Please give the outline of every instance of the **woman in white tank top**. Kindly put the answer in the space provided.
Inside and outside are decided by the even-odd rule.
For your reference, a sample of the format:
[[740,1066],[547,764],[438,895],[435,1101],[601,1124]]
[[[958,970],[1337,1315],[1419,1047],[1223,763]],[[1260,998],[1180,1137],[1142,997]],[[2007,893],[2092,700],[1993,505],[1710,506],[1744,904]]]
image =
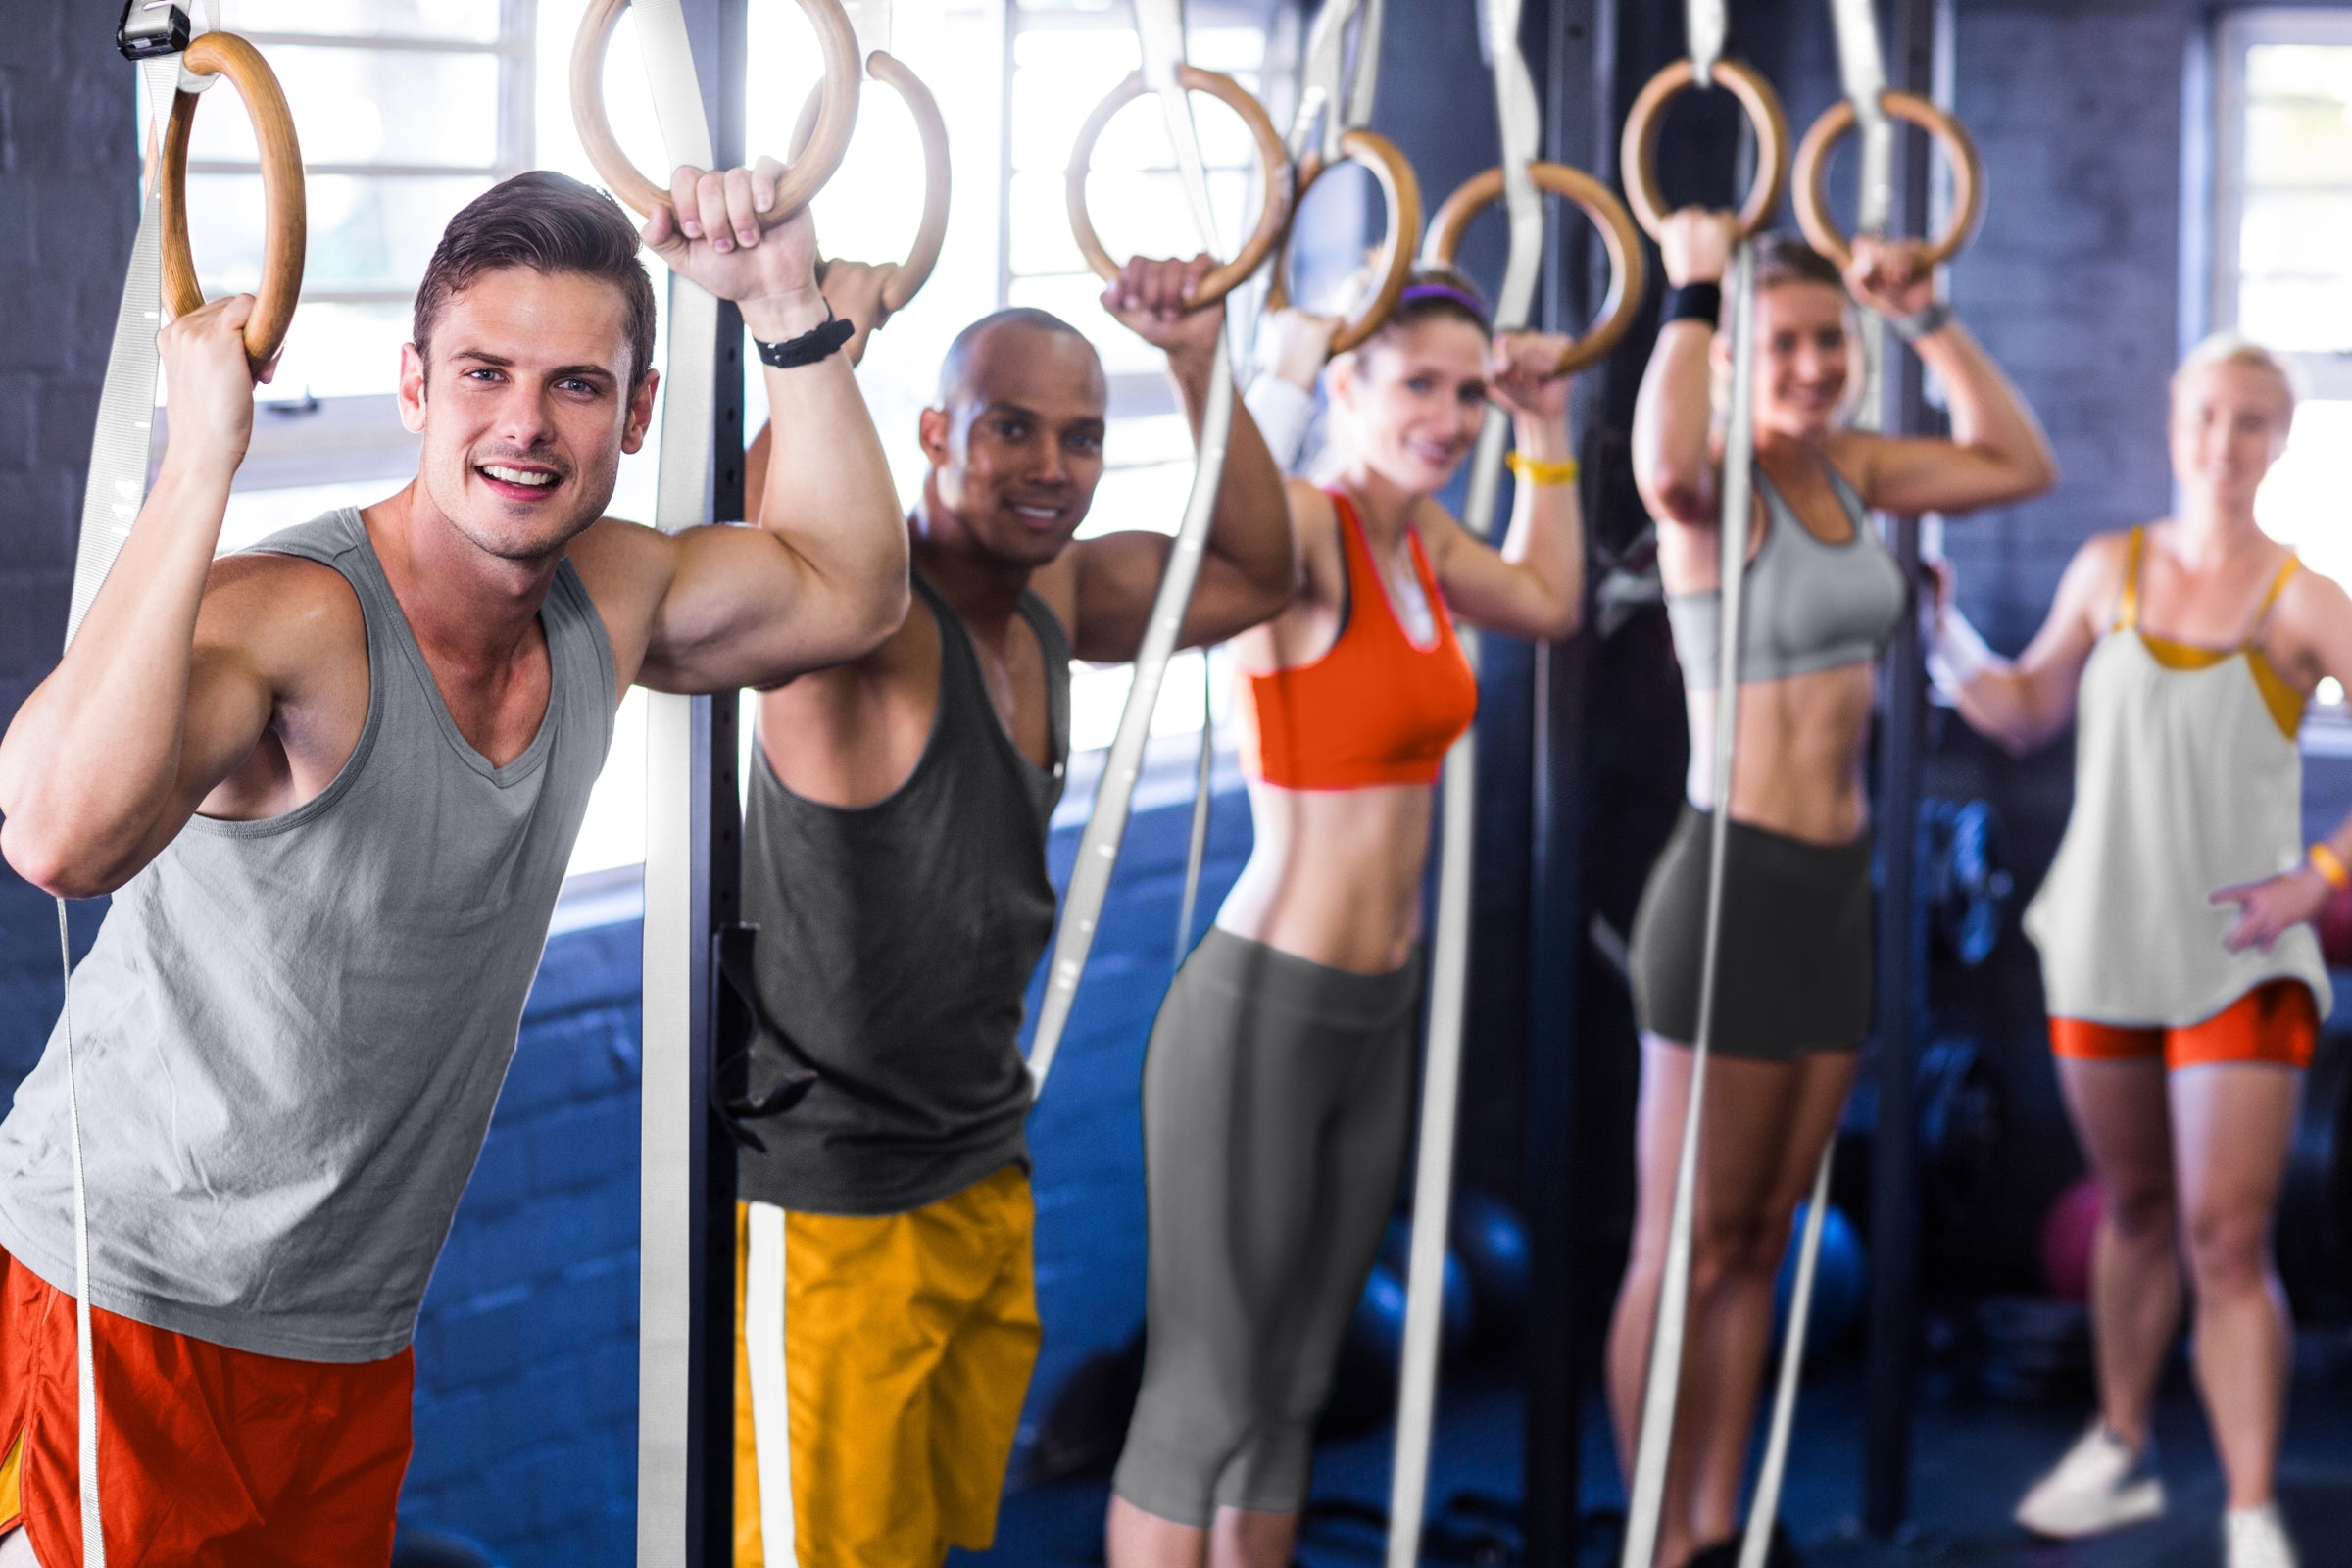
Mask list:
[[2105,1203],[2093,1252],[2091,1295],[2100,1419],[2019,1507],[2019,1523],[2044,1536],[2082,1536],[2160,1514],[2165,1505],[2148,1444],[2151,1400],[2181,1312],[2180,1253],[2185,1251],[2195,1311],[2195,1370],[2228,1481],[2230,1568],[2290,1568],[2295,1559],[2272,1499],[2291,1346],[2270,1240],[2303,1075],[2331,997],[2312,922],[2335,888],[2352,884],[2352,820],[2306,853],[2301,843],[2299,725],[2305,697],[2325,675],[2352,684],[2352,599],[2257,528],[2253,498],[2286,441],[2295,396],[2278,361],[2244,341],[2223,337],[2195,350],[2174,378],[2170,436],[2180,514],[2127,533],[2093,536],[2073,559],[2044,626],[2014,663],[1992,656],[1948,603],[1941,611],[1930,669],[1972,726],[2020,754],[2077,724],[2077,794],[2064,841],[2025,922],[2041,953],[2053,1046],[2067,1105]]

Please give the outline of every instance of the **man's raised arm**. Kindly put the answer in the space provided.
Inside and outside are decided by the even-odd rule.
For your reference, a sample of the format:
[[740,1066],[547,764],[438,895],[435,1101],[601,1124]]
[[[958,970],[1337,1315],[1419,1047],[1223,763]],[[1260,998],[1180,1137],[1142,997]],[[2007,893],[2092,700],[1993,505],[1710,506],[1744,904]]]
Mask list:
[[[861,658],[899,627],[907,604],[907,540],[890,470],[846,352],[833,352],[804,366],[764,368],[772,434],[755,528],[700,528],[680,535],[669,586],[658,610],[639,680],[655,689],[684,691],[774,685],[798,673]],[[675,211],[660,209],[646,228],[647,243],[674,269],[737,303],[755,340],[788,344],[824,325],[832,314],[813,277],[814,228],[805,212],[762,235],[754,220],[755,204],[772,196],[777,167],[764,161],[758,172],[711,175],[682,169],[672,188]]]
[[171,841],[212,790],[247,758],[271,722],[276,696],[270,654],[254,645],[233,607],[215,603],[207,594],[231,481],[251,437],[254,381],[241,332],[253,299],[235,295],[168,324],[160,338],[172,405],[170,439],[159,478],[64,660],[24,704],[0,745],[0,852],[24,878],[61,897],[92,897],[122,885]]
[[[1212,645],[1261,622],[1286,608],[1297,589],[1298,565],[1283,473],[1238,395],[1215,505],[1198,581],[1182,627],[1181,646]],[[1103,304],[1122,323],[1167,354],[1170,373],[1197,442],[1210,398],[1218,334],[1226,329],[1222,304],[1192,308],[1185,303],[1214,265],[1205,255],[1187,262],[1135,260],[1104,289]],[[1135,529],[1077,542],[1070,550],[1077,568],[1076,619],[1071,628],[1073,651],[1080,659],[1119,662],[1136,657],[1173,539]]]

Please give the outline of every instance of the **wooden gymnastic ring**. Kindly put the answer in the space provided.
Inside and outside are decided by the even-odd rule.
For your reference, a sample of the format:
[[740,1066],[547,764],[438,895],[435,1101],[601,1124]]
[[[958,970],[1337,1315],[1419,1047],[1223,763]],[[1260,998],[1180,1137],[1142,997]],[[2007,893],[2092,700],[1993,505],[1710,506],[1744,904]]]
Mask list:
[[[1886,115],[1927,130],[1942,147],[1953,175],[1952,212],[1944,232],[1926,246],[1925,259],[1930,266],[1940,266],[1955,257],[1969,241],[1982,219],[1986,189],[1981,158],[1969,132],[1955,118],[1919,94],[1886,88],[1879,100]],[[1810,245],[1844,270],[1852,261],[1851,244],[1829,213],[1826,188],[1828,164],[1837,142],[1857,123],[1852,101],[1839,98],[1815,120],[1798,145],[1794,159],[1793,200],[1798,222]]]
[[[1713,84],[1730,90],[1745,111],[1756,135],[1756,175],[1739,216],[1741,234],[1752,236],[1770,222],[1785,193],[1788,173],[1788,127],[1785,111],[1770,83],[1752,68],[1737,61],[1721,60],[1714,67]],[[1659,236],[1669,210],[1656,178],[1655,158],[1665,105],[1675,96],[1697,83],[1694,66],[1687,59],[1667,65],[1642,87],[1628,116],[1621,146],[1621,164],[1629,204],[1642,228],[1654,239]]]
[[[856,35],[840,0],[799,0],[816,31],[824,59],[823,110],[807,157],[795,158],[780,182],[771,208],[755,216],[761,230],[772,228],[804,209],[838,169],[856,122],[861,78]],[[570,93],[575,130],[600,177],[614,195],[644,218],[670,201],[667,185],[646,177],[629,160],[612,133],[603,95],[604,66],[612,30],[629,0],[590,0],[575,40],[570,63]]]
[[[1422,226],[1422,199],[1415,171],[1399,149],[1390,139],[1365,129],[1344,131],[1339,145],[1343,161],[1367,169],[1381,188],[1387,213],[1387,230],[1373,266],[1381,280],[1376,290],[1335,333],[1330,346],[1333,355],[1354,349],[1380,329],[1409,281]],[[1266,306],[1270,311],[1289,307],[1288,257],[1289,223],[1276,250]],[[1292,210],[1293,220],[1311,187],[1327,169],[1319,149],[1308,151],[1298,168]]]
[[[249,358],[258,368],[275,356],[282,344],[300,295],[307,246],[307,198],[302,155],[287,103],[274,73],[253,44],[230,32],[207,32],[196,37],[179,59],[183,69],[194,75],[225,75],[244,103],[258,141],[268,225],[256,305],[242,332]],[[165,304],[174,318],[200,310],[205,302],[192,254],[186,200],[188,143],[199,95],[182,89],[175,94],[166,132],[160,175],[161,273]]]
[[[917,234],[905,260],[891,269],[882,291],[883,310],[893,313],[905,307],[928,280],[941,253],[950,213],[951,166],[948,130],[934,95],[904,63],[879,49],[867,56],[865,70],[869,77],[893,88],[906,103],[915,122],[924,157],[926,180]],[[797,164],[818,125],[825,87],[821,81],[806,99],[793,134],[790,157]]]
[[[1604,358],[1628,332],[1644,295],[1647,261],[1633,220],[1625,207],[1605,185],[1584,172],[1562,164],[1539,161],[1528,168],[1538,189],[1575,203],[1587,214],[1600,234],[1610,265],[1610,285],[1594,323],[1562,353],[1557,373],[1566,374]],[[1424,247],[1425,263],[1453,267],[1461,238],[1474,218],[1503,195],[1503,171],[1495,167],[1470,178],[1447,197],[1431,221]]]
[[[1220,99],[1244,119],[1257,147],[1265,197],[1254,228],[1235,258],[1212,270],[1187,304],[1195,308],[1218,301],[1253,274],[1284,235],[1293,207],[1295,173],[1286,148],[1261,104],[1230,76],[1180,64],[1176,78],[1184,90],[1203,92]],[[1074,238],[1093,271],[1107,281],[1122,270],[1101,242],[1087,210],[1086,187],[1093,149],[1112,116],[1147,90],[1142,73],[1135,73],[1103,98],[1081,128],[1066,171],[1066,201]]]

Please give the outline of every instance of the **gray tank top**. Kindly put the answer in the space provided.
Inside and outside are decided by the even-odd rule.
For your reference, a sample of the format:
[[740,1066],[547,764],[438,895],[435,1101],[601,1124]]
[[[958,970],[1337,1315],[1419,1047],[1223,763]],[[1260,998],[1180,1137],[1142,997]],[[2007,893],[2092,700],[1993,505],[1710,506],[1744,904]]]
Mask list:
[[[1758,466],[1754,478],[1768,514],[1764,536],[1748,565],[1744,585],[1739,668],[1742,683],[1771,681],[1813,671],[1874,662],[1892,635],[1910,600],[1898,566],[1872,527],[1862,499],[1834,466],[1822,466],[1853,528],[1853,538],[1838,545],[1825,542],[1809,531]],[[1689,689],[1713,690],[1719,680],[1722,608],[1719,588],[1665,597],[1675,647]]]
[[911,585],[939,625],[941,675],[931,732],[915,768],[897,792],[873,806],[848,809],[812,803],[788,791],[756,747],[744,827],[744,919],[759,927],[756,960],[763,1020],[753,1050],[752,1091],[762,1094],[788,1072],[813,1069],[817,1083],[795,1108],[750,1128],[765,1147],[739,1156],[740,1196],[799,1211],[863,1215],[902,1213],[950,1196],[1010,1163],[1024,1163],[1031,1084],[1018,1045],[1026,990],[1054,927],[1056,898],[1047,870],[1048,824],[1061,791],[1068,731],[1070,651],[1060,623],[1040,598],[1024,593],[1019,609],[1041,644],[1049,690],[1052,769],[1038,768],[1008,737],[986,688],[962,620],[918,573]]
[[[615,668],[602,619],[568,562],[561,566],[541,612],[553,670],[549,706],[536,738],[517,759],[495,768],[465,740],[446,709],[358,516],[347,509],[273,536],[259,549],[323,563],[349,581],[365,613],[369,675],[368,712],[353,756],[324,791],[289,813],[254,822],[196,818],[120,892],[71,985],[86,1170],[92,1304],[152,1326],[254,1353],[330,1362],[377,1360],[407,1347],[437,1255],[481,1146],[579,825],[613,728]],[[73,1200],[62,1035],[56,1032],[0,1128],[0,1247],[61,1291],[74,1286]]]

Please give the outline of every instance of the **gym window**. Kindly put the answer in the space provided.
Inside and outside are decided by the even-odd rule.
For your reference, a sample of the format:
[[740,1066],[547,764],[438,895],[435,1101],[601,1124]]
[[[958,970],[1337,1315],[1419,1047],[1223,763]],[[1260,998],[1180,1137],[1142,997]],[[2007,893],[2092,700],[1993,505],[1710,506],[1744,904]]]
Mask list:
[[[2303,396],[2287,453],[2267,480],[2256,510],[2265,531],[2296,547],[2309,565],[2352,585],[2352,538],[2340,527],[2341,496],[2352,487],[2352,11],[2274,8],[2230,13],[2220,19],[2216,55],[2211,320],[2215,328],[2236,328],[2288,360],[2299,379]],[[2322,700],[2339,702],[2343,696],[2323,684]]]
[[[281,80],[303,142],[311,234],[299,313],[233,496],[222,545],[234,549],[335,505],[372,501],[413,472],[416,443],[400,427],[392,400],[415,286],[442,226],[457,210],[495,181],[533,166],[534,0],[236,0],[231,23],[267,55]],[[264,227],[257,151],[247,118],[224,87],[195,120],[188,165],[192,246],[208,295],[257,286]],[[148,118],[141,102],[137,133],[144,137]]]
[[[1084,330],[1101,354],[1111,385],[1105,471],[1080,537],[1119,529],[1148,528],[1173,534],[1181,521],[1195,466],[1191,433],[1167,380],[1162,356],[1115,321],[1100,305],[1102,282],[1087,269],[1066,218],[1065,170],[1080,129],[1095,106],[1140,65],[1140,48],[1128,8],[1023,0],[1007,13],[1004,54],[1008,103],[998,198],[1001,210],[999,264],[1003,304],[1049,310]],[[1123,110],[1095,147],[1089,212],[1111,254],[1192,255],[1200,245],[1155,100],[1146,97]],[[1191,95],[1223,254],[1231,254],[1260,200],[1251,141],[1239,117],[1203,93]],[[1296,16],[1285,10],[1286,35],[1198,7],[1186,48],[1193,64],[1228,74],[1261,98],[1272,55],[1294,41]],[[1133,679],[1130,665],[1074,668],[1071,741],[1073,753],[1108,747]],[[1226,706],[1226,680],[1204,681],[1200,652],[1175,656],[1152,721],[1155,735],[1197,734],[1210,694],[1220,718]],[[1074,808],[1083,809],[1092,794],[1073,788]]]

